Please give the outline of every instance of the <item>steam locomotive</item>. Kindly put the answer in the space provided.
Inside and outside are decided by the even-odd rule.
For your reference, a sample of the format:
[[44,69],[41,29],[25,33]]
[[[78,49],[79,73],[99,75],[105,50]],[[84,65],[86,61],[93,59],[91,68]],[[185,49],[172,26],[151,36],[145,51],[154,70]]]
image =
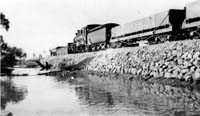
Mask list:
[[200,38],[200,1],[196,1],[186,5],[185,9],[170,9],[166,11],[159,13],[137,20],[131,22],[123,25],[121,25],[114,23],[108,23],[103,25],[97,24],[91,24],[84,27],[77,31],[72,43],[68,43],[68,53],[77,53],[95,51],[106,49],[111,47],[114,48],[132,46],[138,46],[142,42],[148,44],[154,44],[172,40],[184,39],[189,38]]

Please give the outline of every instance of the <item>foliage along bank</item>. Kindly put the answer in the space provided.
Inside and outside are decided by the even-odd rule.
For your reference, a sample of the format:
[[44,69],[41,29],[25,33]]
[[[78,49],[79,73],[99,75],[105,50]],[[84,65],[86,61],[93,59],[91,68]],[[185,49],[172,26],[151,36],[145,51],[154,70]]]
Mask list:
[[[1,62],[1,75],[7,75],[11,74],[12,70],[12,69],[17,63],[17,62],[21,60],[21,59],[26,57],[26,53],[24,53],[24,52],[21,48],[13,47],[9,46],[5,41],[4,42],[3,35],[0,35],[0,40],[1,54],[0,58]],[[8,31],[10,22],[9,21],[2,12],[1,14],[0,12],[0,27],[1,25],[4,29]]]

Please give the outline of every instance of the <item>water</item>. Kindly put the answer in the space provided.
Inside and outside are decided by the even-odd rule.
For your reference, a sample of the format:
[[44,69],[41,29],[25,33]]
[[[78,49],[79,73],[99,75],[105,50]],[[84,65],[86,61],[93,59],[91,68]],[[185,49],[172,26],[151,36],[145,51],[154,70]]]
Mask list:
[[14,77],[10,79],[4,77],[1,81],[1,107],[3,110],[12,112],[13,116],[199,116],[200,112],[200,94],[198,91],[161,85],[132,80],[129,80],[124,77],[113,75],[109,75],[91,74],[84,72],[70,75],[65,77],[59,76],[37,76],[32,73],[36,70],[29,70],[32,75],[28,76],[22,76]]

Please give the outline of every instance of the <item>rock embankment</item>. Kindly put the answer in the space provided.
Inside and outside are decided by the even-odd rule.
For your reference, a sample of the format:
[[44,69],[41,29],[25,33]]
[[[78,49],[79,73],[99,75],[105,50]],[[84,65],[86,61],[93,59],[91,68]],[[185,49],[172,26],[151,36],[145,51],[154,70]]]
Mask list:
[[166,42],[161,44],[153,45],[142,47],[134,47],[114,49],[109,49],[105,51],[102,51],[94,53],[88,53],[68,55],[62,57],[52,58],[50,60],[54,64],[58,64],[54,67],[66,67],[72,65],[78,66],[85,70],[94,71],[105,73],[115,73],[130,74],[137,75],[148,80],[153,77],[154,78],[162,78],[173,79],[171,78],[178,79],[184,81],[196,82],[196,80],[200,80],[200,40],[187,40],[183,41]]

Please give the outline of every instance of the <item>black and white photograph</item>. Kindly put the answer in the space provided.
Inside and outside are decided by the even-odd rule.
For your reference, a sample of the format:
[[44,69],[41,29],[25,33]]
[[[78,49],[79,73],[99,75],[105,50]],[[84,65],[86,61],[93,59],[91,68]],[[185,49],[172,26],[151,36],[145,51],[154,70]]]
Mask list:
[[200,116],[200,0],[0,0],[0,48],[1,52],[0,57],[0,79],[1,105],[0,116]]

